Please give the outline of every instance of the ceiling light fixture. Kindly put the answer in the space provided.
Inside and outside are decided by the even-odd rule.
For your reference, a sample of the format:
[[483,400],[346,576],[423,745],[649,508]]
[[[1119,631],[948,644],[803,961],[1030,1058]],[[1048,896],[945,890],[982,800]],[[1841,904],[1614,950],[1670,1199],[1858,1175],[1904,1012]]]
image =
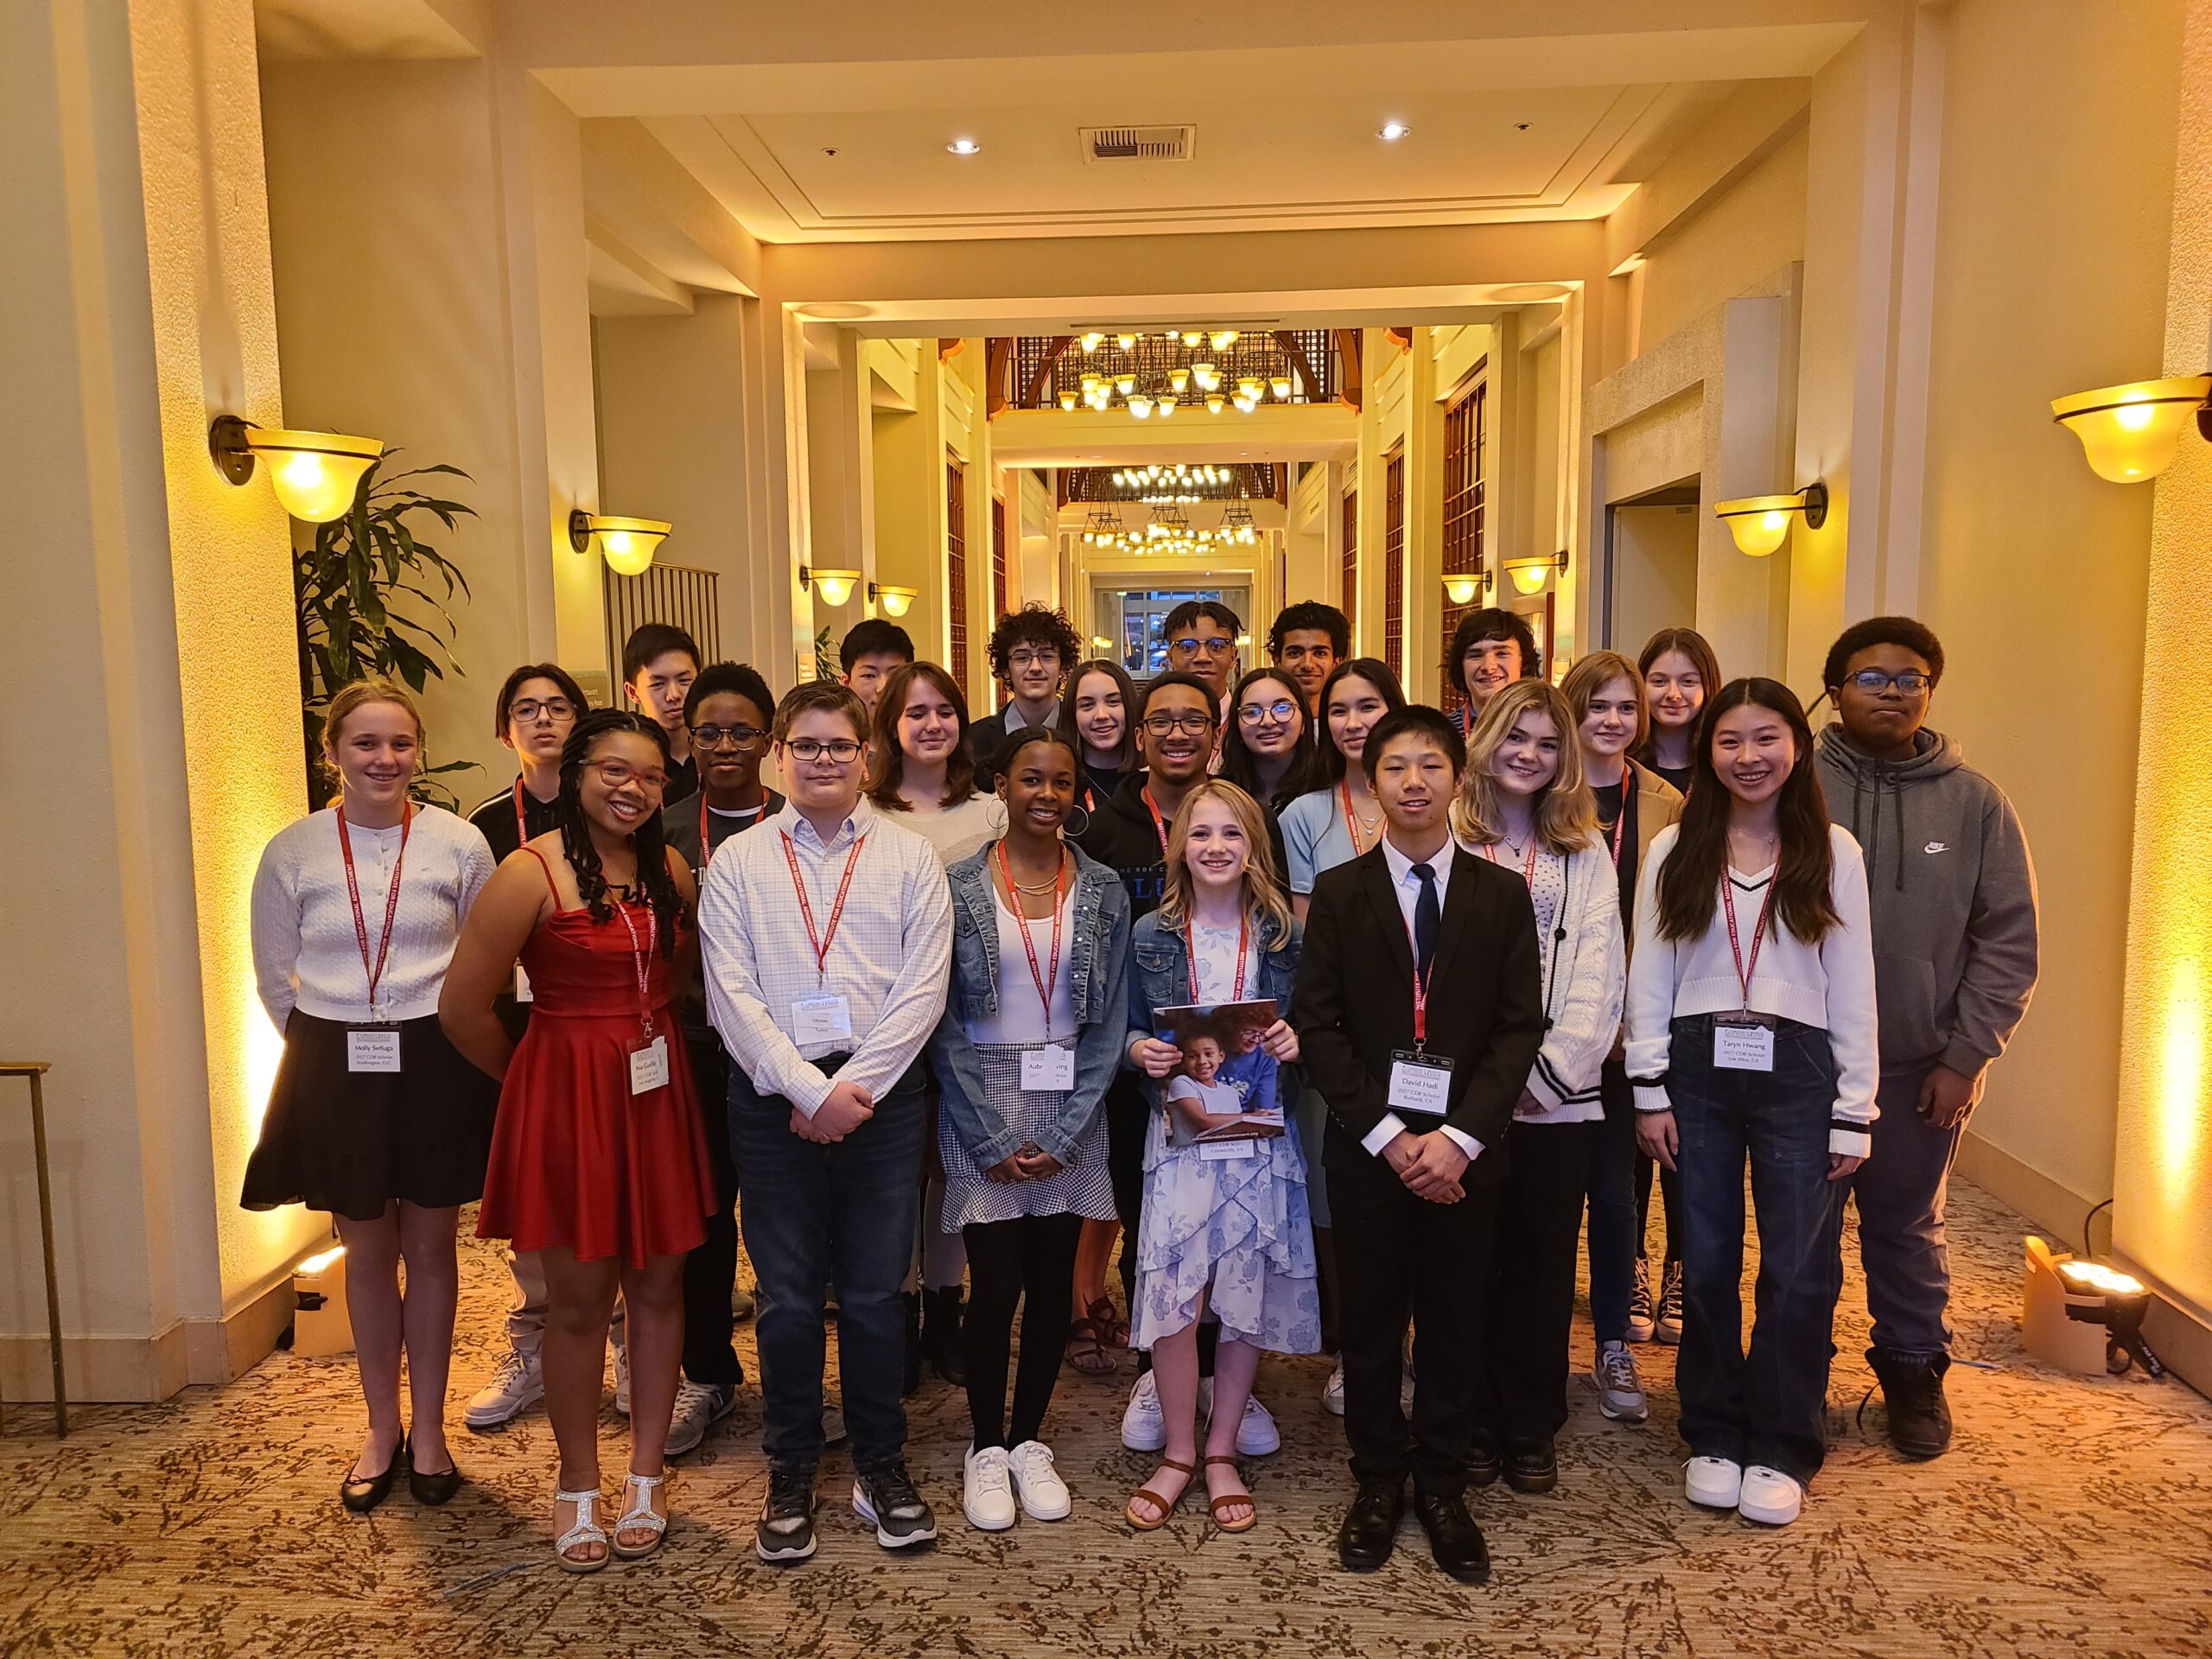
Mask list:
[[959,156],[970,156],[980,153],[981,144],[972,137],[957,137],[945,146],[948,152]]
[[597,537],[600,551],[609,569],[626,577],[641,575],[652,565],[659,544],[671,532],[672,525],[667,521],[588,513],[580,509],[570,512],[568,538],[574,551],[587,552],[594,537]]
[[1412,131],[1410,125],[1396,120],[1387,121],[1377,131],[1376,136],[1385,142],[1395,143],[1410,135]]
[[1728,528],[1740,552],[1758,558],[1771,555],[1787,539],[1794,515],[1802,514],[1808,528],[1820,529],[1825,522],[1829,497],[1824,482],[1817,481],[1793,493],[1758,496],[1717,502],[1713,511]]

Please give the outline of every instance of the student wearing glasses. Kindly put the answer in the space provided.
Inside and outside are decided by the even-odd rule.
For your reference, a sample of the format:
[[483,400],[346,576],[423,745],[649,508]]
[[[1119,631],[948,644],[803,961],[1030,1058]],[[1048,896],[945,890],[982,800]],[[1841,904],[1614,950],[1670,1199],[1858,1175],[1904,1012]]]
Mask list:
[[1187,601],[1169,613],[1163,626],[1169,671],[1193,675],[1211,691],[1219,711],[1225,716],[1230,682],[1236,661],[1237,644],[1243,626],[1235,612],[1219,601]]
[[[734,1410],[744,1372],[731,1340],[737,1301],[739,1240],[735,1218],[736,1173],[729,1147],[727,1110],[728,1058],[709,1020],[702,988],[695,981],[681,1001],[678,1014],[700,1100],[716,1187],[716,1209],[707,1218],[707,1240],[686,1257],[683,1284],[685,1316],[683,1370],[667,1445],[668,1456],[681,1456],[699,1446],[711,1426]],[[782,810],[784,798],[760,780],[775,702],[764,679],[749,665],[723,662],[706,668],[694,683],[685,705],[691,746],[702,766],[702,789],[694,796],[663,809],[663,840],[696,871],[702,871],[729,837],[756,829]]]
[[1320,691],[1337,664],[1351,657],[1350,620],[1336,607],[1312,601],[1293,604],[1279,613],[1268,632],[1268,647],[1273,665],[1287,672],[1299,688],[1310,716],[1319,719]]
[[[553,1526],[557,1563],[567,1572],[597,1571],[614,1554],[639,1557],[658,1548],[669,1524],[664,1459],[683,1345],[683,1269],[716,1204],[712,1162],[673,1008],[695,957],[691,918],[696,893],[690,868],[664,845],[660,827],[669,759],[661,726],[639,714],[602,709],[579,719],[563,752],[558,825],[500,865],[465,926],[439,1001],[439,1019],[455,1047],[502,1084],[478,1233],[540,1254],[549,1292],[543,1376],[559,1459]],[[617,1291],[625,1306],[632,1388],[632,1446],[620,1512],[610,1528],[602,1516],[598,1426],[606,1347]],[[519,1045],[511,1043],[492,1006],[520,957],[537,995],[533,1018]]]
[[709,1014],[730,1054],[729,1128],[739,1173],[742,1233],[763,1294],[757,1323],[769,1486],[756,1531],[756,1553],[768,1563],[797,1563],[815,1554],[815,1482],[823,1447],[823,1287],[836,1281],[842,1398],[856,1475],[851,1505],[887,1550],[934,1540],[936,1516],[907,1474],[902,1382],[906,1319],[901,1292],[916,1240],[927,1115],[920,1056],[944,1008],[952,952],[952,907],[945,869],[931,844],[863,796],[869,721],[859,698],[844,687],[817,681],[789,692],[774,714],[772,753],[791,798],[770,823],[719,850],[703,876],[702,935]]
[[1924,723],[1945,664],[1942,645],[1929,629],[1909,617],[1874,617],[1846,629],[1827,654],[1823,677],[1839,714],[1816,740],[1817,772],[1829,810],[1866,849],[1878,1010],[1879,1078],[1870,1156],[1851,1178],[1873,1335],[1867,1357],[1883,1389],[1891,1444],[1906,1458],[1930,1459],[1948,1449],[1953,1427],[1942,1386],[1951,1339],[1944,1211],[1948,1173],[1987,1072],[2023,1018],[2038,973],[2038,935],[2034,874],[2018,815],[1997,785],[1965,764],[1959,744]]
[[1232,713],[1223,734],[1220,776],[1242,788],[1262,805],[1271,823],[1291,801],[1320,785],[1319,761],[1302,690],[1287,670],[1262,666],[1240,677],[1231,699]]
[[988,652],[995,677],[1004,685],[1011,700],[1003,709],[974,721],[967,738],[979,789],[988,791],[994,787],[993,765],[1005,738],[1015,730],[1051,728],[1061,720],[1061,692],[1065,675],[1078,656],[1080,643],[1062,612],[1035,602],[1001,617],[989,639]]

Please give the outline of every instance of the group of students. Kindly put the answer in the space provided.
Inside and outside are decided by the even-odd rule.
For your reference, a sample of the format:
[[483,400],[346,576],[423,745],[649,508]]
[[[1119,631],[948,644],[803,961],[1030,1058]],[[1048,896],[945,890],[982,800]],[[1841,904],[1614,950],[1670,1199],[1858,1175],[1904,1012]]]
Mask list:
[[[1943,653],[1924,626],[1885,616],[1847,628],[1823,664],[1836,717],[1819,735],[1779,682],[1722,678],[1709,645],[1687,629],[1578,659],[1555,688],[1522,619],[1485,608],[1462,621],[1447,663],[1454,712],[1413,705],[1330,606],[1291,606],[1268,633],[1269,664],[1235,677],[1240,619],[1214,601],[1166,618],[1167,670],[1141,688],[1040,606],[1003,617],[989,645],[1007,706],[972,724],[959,685],[877,620],[847,635],[842,677],[774,696],[758,674],[649,625],[625,652],[631,711],[594,710],[556,665],[525,665],[501,688],[495,719],[521,773],[467,820],[410,800],[424,733],[405,691],[379,681],[342,690],[324,728],[338,799],[271,840],[253,891],[260,991],[286,1046],[243,1201],[330,1210],[343,1241],[368,1432],[340,1496],[367,1510],[404,1474],[419,1502],[443,1503],[461,1482],[442,1434],[461,1205],[514,1251],[511,1351],[466,1418],[484,1428],[543,1396],[560,1452],[552,1530],[559,1564],[582,1572],[657,1548],[669,1524],[665,1466],[735,1404],[738,1231],[754,1265],[767,1485],[755,1548],[771,1563],[816,1552],[816,1471],[827,1442],[850,1434],[854,1510],[893,1550],[934,1538],[936,1515],[906,1471],[905,1400],[928,1363],[967,1390],[963,1511],[981,1529],[1072,1513],[1046,1430],[1060,1366],[1106,1375],[1121,1344],[1140,1356],[1122,1439],[1160,1462],[1124,1510],[1136,1531],[1162,1528],[1194,1484],[1226,1532],[1259,1519],[1240,1464],[1281,1444],[1252,1387],[1262,1353],[1338,1352],[1322,1403],[1344,1416],[1356,1489],[1338,1536],[1346,1569],[1389,1557],[1408,1495],[1443,1571],[1476,1583],[1490,1570],[1468,1486],[1554,1487],[1586,1200],[1595,1389],[1609,1419],[1648,1417],[1631,1343],[1674,1337],[1688,1500],[1786,1525],[1821,1461],[1845,1195],[1858,1203],[1878,1376],[1897,1449],[1929,1458],[1948,1444],[1943,1185],[1964,1121],[2029,1001],[2037,960],[2033,874],[2010,804],[1925,722]],[[1279,1071],[1290,1122],[1231,1157],[1173,1130],[1229,1087],[1218,1036],[1162,1037],[1161,1010],[1268,999],[1279,1015],[1255,1036]],[[604,1514],[596,1432],[610,1329],[632,1449],[618,1514]],[[1747,1166],[1761,1258],[1749,1344],[1740,1300]],[[1651,1168],[1658,1170],[1668,1242],[1656,1296],[1643,1254]],[[839,1406],[823,1393],[828,1300],[838,1319]],[[1124,1315],[1106,1288],[1118,1236]]]

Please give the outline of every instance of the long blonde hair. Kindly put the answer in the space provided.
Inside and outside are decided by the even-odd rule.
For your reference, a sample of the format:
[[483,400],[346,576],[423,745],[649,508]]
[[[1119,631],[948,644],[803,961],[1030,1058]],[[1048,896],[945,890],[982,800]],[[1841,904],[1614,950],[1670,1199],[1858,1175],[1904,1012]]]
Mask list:
[[1501,791],[1492,768],[1496,754],[1522,714],[1542,713],[1553,723],[1559,741],[1557,766],[1552,779],[1538,791],[1531,809],[1536,836],[1550,852],[1567,856],[1595,843],[1599,832],[1595,801],[1587,785],[1572,709],[1560,690],[1541,680],[1520,679],[1502,689],[1484,709],[1467,741],[1467,761],[1459,793],[1452,810],[1452,830],[1461,840],[1479,845],[1503,840]]
[[1229,809],[1244,834],[1248,849],[1243,877],[1245,907],[1274,925],[1274,936],[1267,949],[1279,950],[1287,943],[1293,926],[1293,913],[1276,869],[1263,811],[1251,795],[1234,784],[1214,777],[1193,785],[1175,814],[1168,833],[1164,895],[1158,910],[1162,925],[1179,931],[1187,930],[1192,898],[1192,880],[1184,855],[1194,810],[1202,800],[1217,800]]

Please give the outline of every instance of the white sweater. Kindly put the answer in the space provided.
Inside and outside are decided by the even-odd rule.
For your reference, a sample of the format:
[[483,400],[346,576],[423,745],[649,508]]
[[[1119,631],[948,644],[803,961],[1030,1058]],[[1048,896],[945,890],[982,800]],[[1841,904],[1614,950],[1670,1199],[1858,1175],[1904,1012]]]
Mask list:
[[[1878,1073],[1873,960],[1866,881],[1860,847],[1848,831],[1832,825],[1832,901],[1842,924],[1809,946],[1770,917],[1748,990],[1751,1010],[1827,1031],[1839,1075],[1831,1118],[1830,1151],[1863,1157],[1869,1152]],[[1658,923],[1657,877],[1678,839],[1678,826],[1669,826],[1655,837],[1639,875],[1635,931],[1637,948],[1628,970],[1626,1069],[1637,1089],[1636,1106],[1645,1113],[1672,1109],[1666,1089],[1673,1019],[1738,1010],[1745,1001],[1717,891],[1712,923],[1694,942],[1663,938]],[[1748,880],[1732,872],[1741,947],[1746,954],[1771,873]]]
[[[273,836],[261,857],[251,894],[251,936],[258,992],[270,1018],[281,1031],[294,1007],[323,1020],[358,1023],[370,1019],[367,978],[347,886],[334,809],[324,809],[294,823]],[[437,807],[417,806],[408,832],[389,951],[377,989],[375,1019],[403,1020],[433,1015],[464,916],[495,867],[488,844],[474,824]],[[367,829],[347,823],[371,960],[378,952],[401,830]]]

